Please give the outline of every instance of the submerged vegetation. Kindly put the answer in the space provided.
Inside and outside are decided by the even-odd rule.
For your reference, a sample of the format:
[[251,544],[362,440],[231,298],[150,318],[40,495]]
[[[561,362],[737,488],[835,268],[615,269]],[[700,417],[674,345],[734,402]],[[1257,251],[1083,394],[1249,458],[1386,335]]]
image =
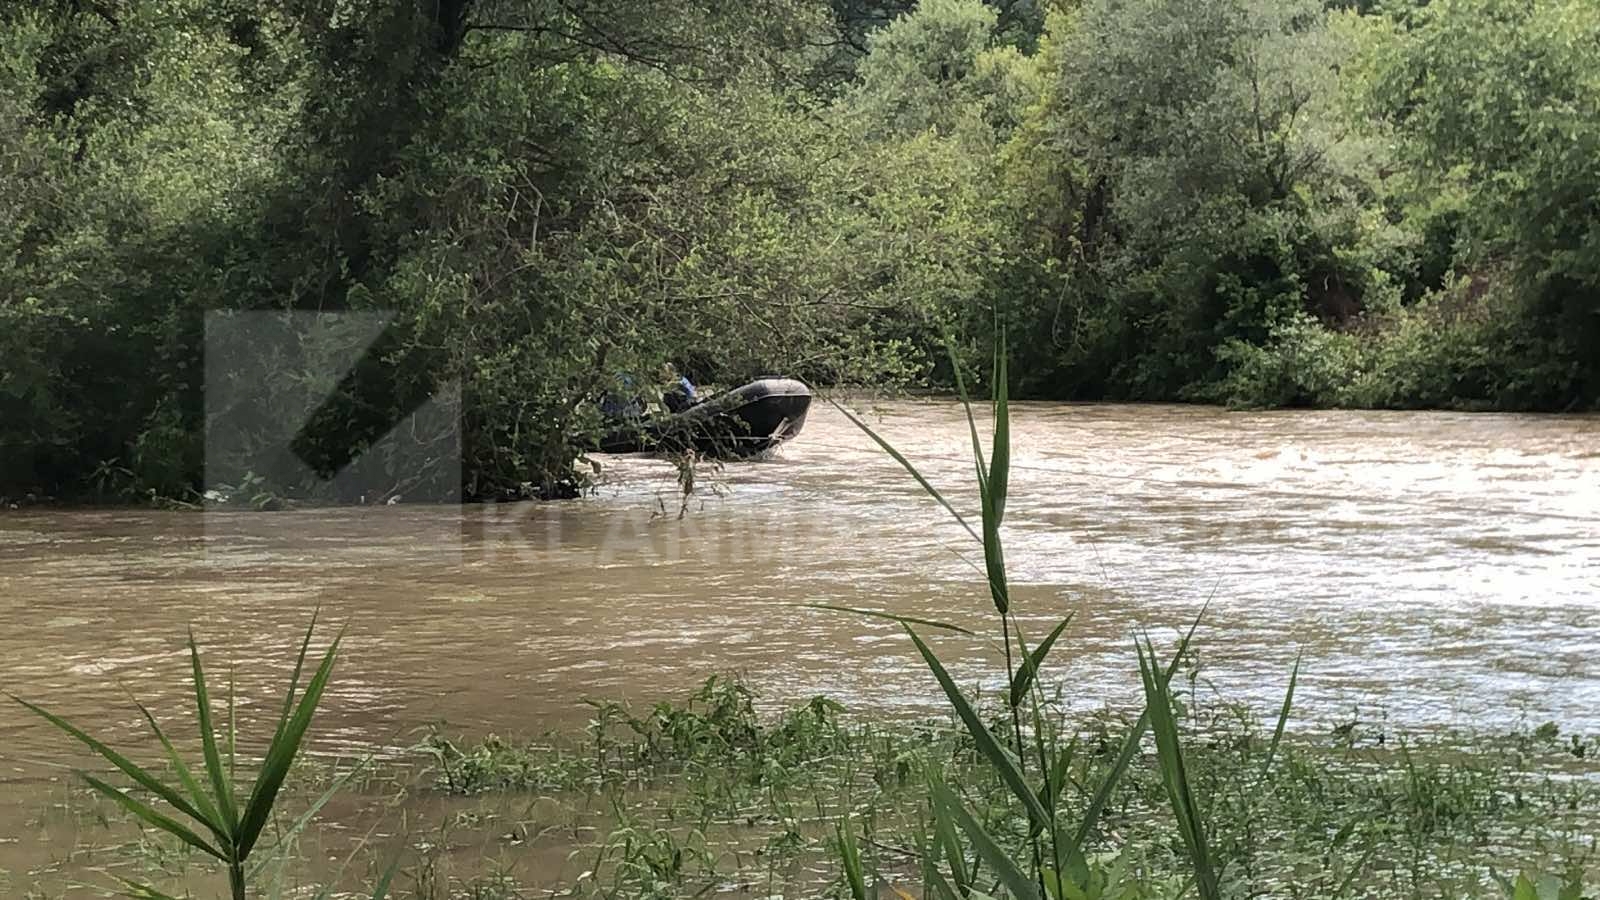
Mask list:
[[[370,896],[381,883],[393,899],[849,895],[836,824],[848,821],[864,882],[915,896],[945,896],[929,888],[923,861],[945,858],[952,838],[962,852],[961,877],[979,893],[990,893],[998,873],[962,838],[935,825],[929,780],[951,785],[975,820],[1026,862],[1027,815],[959,720],[869,718],[821,698],[774,712],[737,676],[716,676],[682,702],[662,702],[643,710],[598,702],[588,732],[533,740],[456,739],[432,730],[405,757],[365,765],[359,774],[309,758],[299,766],[275,815],[286,830],[314,806],[319,814],[260,874],[249,897],[287,896],[284,885],[302,885],[305,895]],[[1362,728],[1288,734],[1274,746],[1274,725],[1210,693],[1184,668],[1175,684],[1189,784],[1202,801],[1225,896],[1511,898],[1518,878],[1555,887],[1535,897],[1593,897],[1600,868],[1592,823],[1600,813],[1600,787],[1591,776],[1600,736],[1574,740],[1547,727],[1517,734],[1410,736]],[[1123,769],[1084,845],[1101,897],[1174,898],[1192,880],[1187,852],[1176,834],[1157,749],[1147,740]],[[1072,712],[1054,698],[1041,709],[1050,728],[1070,748],[1056,809],[1064,821],[1081,821],[1114,766],[1138,715],[1110,710]],[[34,875],[38,898],[57,896],[48,885],[83,879],[115,889],[112,873],[182,892],[209,858],[170,839],[146,839],[81,851]],[[125,839],[134,817],[103,803],[68,803],[93,846]],[[1009,714],[999,696],[978,709],[996,743],[1011,749]],[[12,890],[29,884],[14,871]]]
[[[0,5],[0,496],[195,501],[209,488],[246,500],[317,494],[324,476],[406,421],[423,448],[416,459],[373,458],[386,498],[445,481],[469,497],[552,496],[583,481],[573,462],[600,427],[596,398],[670,359],[698,382],[732,383],[775,370],[825,384],[955,385],[939,345],[949,332],[964,364],[982,358],[997,320],[1018,336],[1016,393],[1026,397],[1556,410],[1593,408],[1600,399],[1600,61],[1600,8],[1588,0],[1433,0],[1427,3],[1296,0],[766,0],[750,3],[583,0],[51,0]],[[205,352],[209,324],[289,311],[381,314],[382,332],[359,365],[325,348],[286,347],[249,328]],[[279,460],[203,484],[208,416],[257,451],[264,421],[301,425],[294,449],[305,465]],[[243,385],[261,393],[262,409],[206,409],[206,395]],[[430,395],[461,434],[417,413]]]

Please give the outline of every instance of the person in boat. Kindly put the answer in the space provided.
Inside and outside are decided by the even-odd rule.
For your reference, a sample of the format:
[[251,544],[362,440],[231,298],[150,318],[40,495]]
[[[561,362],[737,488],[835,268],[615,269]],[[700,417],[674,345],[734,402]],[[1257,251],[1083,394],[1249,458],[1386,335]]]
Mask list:
[[[644,418],[648,411],[646,400],[640,393],[637,383],[631,375],[622,374],[618,376],[620,391],[604,393],[600,401],[600,411],[607,419],[617,421]],[[680,374],[672,364],[667,363],[658,371],[658,378],[661,384],[661,402],[667,413],[679,413],[698,403],[700,399],[696,388],[690,380]]]
[[693,383],[686,377],[680,374],[670,362],[662,367],[661,375],[663,383],[668,386],[663,389],[662,400],[663,404],[669,413],[680,413],[699,402],[698,393]]
[[618,379],[622,393],[608,391],[602,395],[599,406],[601,414],[609,420],[639,419],[644,415],[645,407],[643,399],[638,396],[634,379],[626,374],[621,374]]

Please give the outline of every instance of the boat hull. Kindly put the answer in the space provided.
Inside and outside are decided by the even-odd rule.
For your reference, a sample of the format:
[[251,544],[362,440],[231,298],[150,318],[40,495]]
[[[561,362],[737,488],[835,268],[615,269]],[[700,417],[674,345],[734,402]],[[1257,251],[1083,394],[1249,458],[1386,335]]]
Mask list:
[[611,453],[653,452],[674,453],[689,451],[714,458],[746,458],[764,453],[797,436],[803,428],[812,398],[811,390],[797,379],[765,378],[712,396],[679,413],[658,417],[648,417],[617,427],[600,439],[600,450]]

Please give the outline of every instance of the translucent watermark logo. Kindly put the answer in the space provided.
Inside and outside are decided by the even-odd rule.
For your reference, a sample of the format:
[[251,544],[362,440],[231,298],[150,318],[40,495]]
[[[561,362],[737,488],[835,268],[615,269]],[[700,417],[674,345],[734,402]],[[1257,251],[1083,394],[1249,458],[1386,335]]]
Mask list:
[[641,496],[618,503],[578,504],[527,502],[478,505],[463,512],[462,520],[465,560],[500,571],[531,571],[654,567],[690,563],[703,572],[781,555],[797,541],[824,530],[834,539],[843,536],[824,525],[798,524],[793,512],[771,504],[753,509],[736,503],[700,508],[682,518],[671,512],[664,514],[648,498]]
[[[431,504],[442,519],[455,514],[461,491],[461,395],[458,383],[437,381],[437,367],[395,328],[392,314],[377,312],[241,311],[208,313],[205,323],[205,448],[204,471],[208,549],[238,530],[240,514],[303,507],[353,507]],[[459,522],[450,527],[429,526],[430,540],[459,539]]]

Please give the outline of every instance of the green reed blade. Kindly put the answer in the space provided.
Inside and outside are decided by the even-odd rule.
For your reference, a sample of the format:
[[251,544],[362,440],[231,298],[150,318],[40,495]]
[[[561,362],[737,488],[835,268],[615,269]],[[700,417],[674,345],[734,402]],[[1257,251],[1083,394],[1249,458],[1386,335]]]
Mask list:
[[1268,776],[1271,765],[1283,738],[1291,708],[1302,661],[1302,654],[1297,654],[1287,689],[1261,771],[1260,777],[1264,780]]
[[854,900],[870,900],[865,882],[863,866],[859,848],[855,840],[854,832],[847,815],[843,822],[836,823],[835,828],[838,846],[848,885]]
[[230,662],[227,701],[227,727],[225,748],[227,756],[227,774],[230,787],[235,783],[237,770],[237,751],[236,666]]
[[[1053,814],[1058,809],[1057,805],[1066,785],[1068,768],[1075,757],[1078,739],[1074,737],[1064,749],[1048,751],[1054,754],[1043,767],[1046,774],[1046,783],[1040,787],[1040,803]],[[1052,832],[1052,840],[1059,842],[1061,836]]]
[[355,776],[363,771],[373,759],[368,756],[343,775],[334,780],[330,785],[290,826],[279,833],[273,845],[264,851],[265,855],[253,865],[250,871],[251,878],[257,875],[271,860],[271,854],[275,851],[289,846],[304,830],[315,816],[321,811],[337,792],[341,789]]
[[921,869],[922,878],[927,888],[925,895],[931,894],[934,900],[960,900],[960,896],[938,868],[925,859]]
[[210,702],[200,656],[192,629],[188,634],[198,722],[201,735],[203,752],[206,768],[216,797],[217,807],[222,819],[223,830],[236,837],[238,824],[238,817],[231,781],[224,769],[218,749],[212,722]]
[[159,891],[152,887],[120,876],[113,876],[123,885],[123,889],[132,900],[179,900],[177,898]]
[[[1003,547],[1000,535],[1006,500],[1010,450],[1008,402],[1004,382],[996,384],[993,407],[994,423],[992,439],[992,465],[984,471],[981,448],[977,442],[975,425],[971,420],[971,405],[963,398],[974,435],[974,454],[979,468],[983,534],[986,573],[992,599],[997,611],[1003,616],[1008,615],[1010,603]],[[1004,370],[1004,337],[997,337],[995,357],[995,378],[1003,378]]]
[[[1041,880],[1044,884],[1048,900],[1062,900],[1067,894],[1067,886],[1065,878],[1055,868],[1048,866],[1042,866],[1040,873]],[[1084,895],[1079,891],[1069,896],[1071,900],[1076,900]]]
[[1045,802],[1046,807],[1053,810],[1064,792],[1067,781],[1067,774],[1075,758],[1078,738],[1074,737],[1066,746],[1057,751],[1048,771],[1046,788],[1050,795]]
[[994,429],[991,453],[992,459],[988,472],[988,488],[992,513],[996,528],[1003,522],[1007,499],[1010,462],[1010,437],[1007,359],[1005,334],[1003,328],[998,336],[995,357],[995,398],[993,406]]
[[160,813],[141,801],[95,777],[85,774],[83,778],[90,786],[145,822],[220,860],[229,861],[224,852],[214,847],[184,825]]
[[[1087,887],[1090,876],[1089,866],[1081,842],[1070,839],[1060,827],[1051,827],[1049,834],[1052,855],[1055,861],[1058,879],[1069,879],[1080,888]],[[1075,738],[1068,746],[1058,751],[1047,773],[1047,782],[1043,789],[1049,793],[1041,799],[1054,816],[1067,781],[1067,772],[1074,757],[1077,745]],[[1057,894],[1061,886],[1058,882]]]
[[959,900],[959,895],[939,867],[943,849],[937,830],[940,817],[934,808],[929,818],[919,817],[915,837],[918,868],[924,887],[924,900]]
[[980,491],[986,497],[988,492],[988,474],[974,416],[971,409],[970,398],[959,361],[956,356],[952,338],[947,335],[945,339],[945,345],[956,383],[958,397],[963,406],[969,428]]
[[864,422],[835,401],[829,402],[876,443],[909,473],[927,493],[949,512],[967,531],[973,538],[981,543],[982,539],[974,528],[932,484],[927,480],[913,464],[889,443]]
[[275,727],[273,742],[278,740],[290,717],[306,657],[320,611],[318,606],[314,611],[298,652],[295,665],[287,688],[279,719]]
[[944,622],[883,612],[830,604],[813,603],[801,605],[807,608],[848,613],[856,615],[893,621],[903,625],[910,624],[922,625],[970,636],[974,633],[965,628]]
[[155,794],[179,812],[197,821],[208,822],[207,818],[180,794],[145,770],[65,720],[32,703],[13,696],[13,700],[48,721],[60,730],[70,735],[104,758],[143,787]]
[[[1087,841],[1110,799],[1112,793],[1138,752],[1140,744],[1149,725],[1150,712],[1147,705],[1127,735],[1112,768],[1092,799],[1076,834],[1075,843],[1081,847]],[[1209,607],[1209,600],[1202,608],[1187,632],[1179,642],[1178,648],[1163,674],[1163,679],[1169,682],[1175,673]]]
[[1072,620],[1073,616],[1068,614],[1040,644],[1027,654],[1010,687],[1009,702],[1012,707],[1018,706],[1035,680],[1038,670],[1055,642]]
[[147,722],[163,748],[170,764],[201,815],[190,815],[206,825],[221,842],[227,843],[230,838],[223,828],[215,807],[148,709],[141,703],[135,700],[135,704]]
[[[956,834],[953,820],[936,803],[931,807],[934,820],[934,834],[935,840],[949,863],[951,874],[962,896],[970,894],[973,880],[969,873],[961,846]],[[938,776],[929,775],[930,795]]]
[[1154,650],[1147,637],[1139,651],[1140,670],[1146,696],[1146,707],[1150,714],[1150,726],[1157,745],[1159,767],[1179,831],[1191,859],[1201,900],[1220,900],[1221,893],[1201,814],[1187,776],[1178,729],[1172,710],[1168,681],[1163,676]]
[[1115,788],[1120,782],[1137,753],[1144,734],[1148,727],[1148,711],[1144,711],[1130,729],[1116,758],[1086,810],[1073,841],[1081,846],[1089,839]]
[[998,612],[1003,616],[1009,612],[1010,604],[1003,548],[1000,539],[997,526],[994,522],[987,499],[984,504],[983,539],[986,574],[992,600]]
[[968,839],[981,859],[997,874],[1009,893],[1018,900],[1038,900],[1039,894],[1035,883],[1010,857],[1007,853],[983,828],[949,787],[941,781],[934,781],[934,802],[943,807],[967,835]]
[[393,879],[399,868],[401,860],[401,853],[397,850],[385,869],[378,882],[374,887],[370,900],[384,900],[387,896]]
[[1535,885],[1525,872],[1518,875],[1511,896],[1512,900],[1540,900],[1539,893]]
[[989,761],[1013,793],[1029,812],[1030,822],[1049,822],[1048,814],[1022,775],[1015,760],[994,738],[938,659],[911,627],[904,626],[968,731],[978,749]]
[[289,771],[330,677],[337,651],[343,636],[342,630],[328,648],[316,673],[306,687],[292,718],[269,748],[236,832],[238,855],[242,859],[248,855],[264,827],[279,790]]

